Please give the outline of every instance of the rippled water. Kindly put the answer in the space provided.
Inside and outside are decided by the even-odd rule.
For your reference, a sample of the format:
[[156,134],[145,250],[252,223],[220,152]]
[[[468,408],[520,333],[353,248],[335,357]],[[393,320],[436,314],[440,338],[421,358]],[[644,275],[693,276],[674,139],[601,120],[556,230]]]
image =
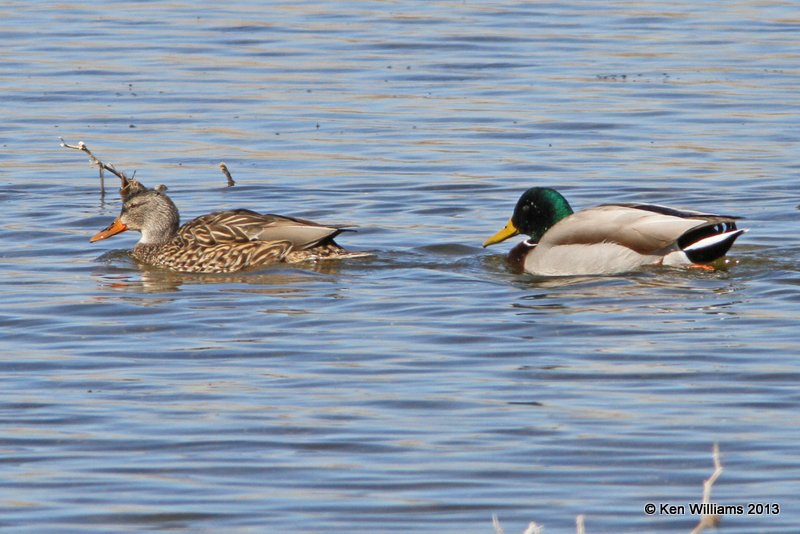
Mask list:
[[[585,514],[587,532],[689,532],[698,516],[644,515],[645,503],[697,503],[712,469],[711,446],[719,442],[724,469],[711,494],[719,504],[779,503],[780,515],[724,516],[725,533],[793,532],[800,523],[800,393],[797,144],[800,139],[800,17],[792,2],[444,2],[230,2],[0,3],[0,145],[0,326],[0,451],[0,528],[31,531],[384,532],[492,532],[491,515],[497,513],[506,532],[522,532],[531,520],[554,532],[573,532],[576,515]],[[743,215],[750,230],[733,248],[728,270],[715,272],[648,271],[617,277],[550,280],[512,274],[503,263],[506,244],[485,251],[479,245],[506,221],[520,192],[531,185],[555,185],[579,208],[607,201],[653,202]],[[316,266],[284,266],[228,276],[183,276],[137,266],[127,255],[133,234],[90,245],[87,239],[114,218],[120,204],[110,177],[105,197],[85,155],[59,147],[58,137],[85,142],[98,156],[152,186],[164,183],[186,219],[218,208],[241,207],[361,226],[341,244],[377,257]],[[229,189],[216,166],[224,159],[238,183]]]

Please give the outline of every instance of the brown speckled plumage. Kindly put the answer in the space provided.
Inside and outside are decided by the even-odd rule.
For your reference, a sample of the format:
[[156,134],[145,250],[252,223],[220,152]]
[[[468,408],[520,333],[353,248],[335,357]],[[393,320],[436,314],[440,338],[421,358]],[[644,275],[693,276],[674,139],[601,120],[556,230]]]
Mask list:
[[119,217],[110,226],[93,237],[93,242],[129,229],[141,231],[142,237],[132,251],[133,257],[143,263],[180,272],[201,273],[226,273],[283,262],[297,262],[321,259],[333,259],[369,256],[369,253],[349,252],[335,243],[334,238],[346,229],[340,227],[320,225],[307,220],[255,212],[243,209],[216,212],[201,216],[179,227],[179,213],[171,199],[161,191],[146,190],[127,197]]

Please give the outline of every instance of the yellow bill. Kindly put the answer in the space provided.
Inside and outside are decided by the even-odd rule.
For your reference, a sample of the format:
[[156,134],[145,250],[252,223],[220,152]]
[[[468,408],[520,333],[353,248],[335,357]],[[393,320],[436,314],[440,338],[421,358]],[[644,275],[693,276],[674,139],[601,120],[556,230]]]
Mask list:
[[488,239],[483,243],[483,247],[498,243],[519,234],[519,230],[515,226],[511,220],[509,220],[505,227]]

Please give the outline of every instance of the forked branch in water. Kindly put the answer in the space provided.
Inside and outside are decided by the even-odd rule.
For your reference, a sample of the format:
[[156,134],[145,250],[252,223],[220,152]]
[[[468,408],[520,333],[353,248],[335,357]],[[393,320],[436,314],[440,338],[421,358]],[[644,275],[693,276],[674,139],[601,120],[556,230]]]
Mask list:
[[[712,450],[712,455],[714,466],[714,470],[709,478],[704,481],[702,502],[704,509],[708,509],[711,502],[711,492],[713,485],[723,471],[720,459],[719,445],[715,443]],[[717,527],[720,523],[720,516],[712,513],[704,513],[701,518],[697,526],[692,530],[690,534],[699,534],[707,528],[712,528]],[[585,529],[584,514],[576,516],[576,534],[585,534]],[[543,530],[541,525],[531,522],[523,534],[539,534]],[[504,534],[503,528],[496,514],[493,514],[492,520],[495,534]]]
[[[104,163],[95,156],[88,148],[84,142],[79,141],[77,145],[71,145],[65,142],[63,138],[59,137],[60,143],[62,147],[84,152],[89,156],[91,165],[96,165],[99,169],[101,188],[101,194],[105,195],[104,171],[109,171],[120,179],[121,183],[120,190],[121,197],[125,198],[133,193],[146,189],[144,185],[132,177],[128,178],[125,173],[116,169],[113,165]],[[158,187],[166,189],[166,187],[162,185]]]
[[[714,464],[714,470],[710,477],[704,481],[703,488],[703,493],[702,504],[706,505],[710,504],[712,486],[721,474],[723,470],[720,459],[719,446],[716,442],[712,450],[712,456]],[[691,532],[691,534],[698,534],[707,528],[719,526],[720,520],[720,516],[716,514],[703,514],[699,523]]]

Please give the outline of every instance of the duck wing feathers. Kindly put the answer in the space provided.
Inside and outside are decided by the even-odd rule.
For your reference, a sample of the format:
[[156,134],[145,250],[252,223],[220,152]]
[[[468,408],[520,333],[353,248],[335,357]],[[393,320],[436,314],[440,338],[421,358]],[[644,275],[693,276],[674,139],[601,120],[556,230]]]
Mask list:
[[199,217],[182,226],[177,233],[185,241],[193,241],[202,246],[211,246],[219,244],[243,243],[252,241],[269,242],[285,241],[290,243],[293,250],[303,250],[314,247],[346,230],[342,227],[324,226],[304,219],[268,214],[262,214],[246,209],[239,209],[211,213]]
[[563,245],[613,243],[620,245],[641,254],[655,254],[674,247],[677,240],[691,229],[709,224],[728,223],[735,229],[734,217],[679,210],[657,205],[645,204],[607,204],[584,210],[573,214],[557,223],[548,230],[539,242],[539,247],[554,247]]

